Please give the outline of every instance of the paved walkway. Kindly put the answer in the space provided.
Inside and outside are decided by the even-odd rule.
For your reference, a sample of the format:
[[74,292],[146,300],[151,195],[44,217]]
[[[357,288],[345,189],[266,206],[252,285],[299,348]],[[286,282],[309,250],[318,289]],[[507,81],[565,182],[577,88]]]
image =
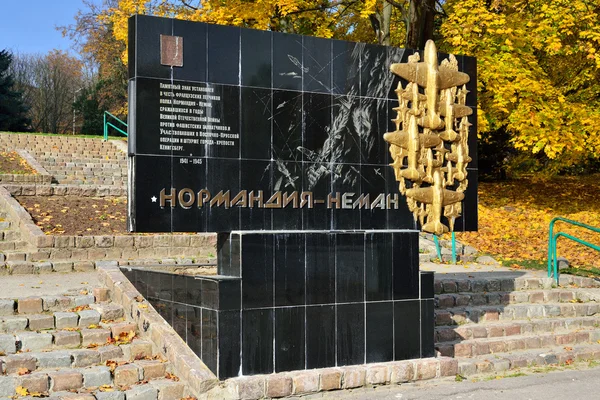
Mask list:
[[400,385],[348,391],[332,392],[303,397],[307,400],[322,399],[333,399],[356,400],[362,399],[377,400],[389,399],[414,400],[457,400],[470,399],[477,400],[481,399],[490,400],[538,400],[561,399],[596,400],[600,397],[600,366],[587,370],[577,370],[555,371],[547,373],[532,373],[531,375],[477,382],[465,381],[459,383],[452,380]]
[[0,297],[5,298],[12,298],[34,296],[42,296],[60,295],[68,291],[100,286],[97,273],[95,272],[81,272],[55,273],[35,275],[18,275],[0,276]]

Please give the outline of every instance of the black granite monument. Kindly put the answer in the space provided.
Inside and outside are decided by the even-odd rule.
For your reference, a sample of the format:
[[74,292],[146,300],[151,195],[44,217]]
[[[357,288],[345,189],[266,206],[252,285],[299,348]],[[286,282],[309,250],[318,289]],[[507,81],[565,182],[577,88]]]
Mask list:
[[[129,19],[129,153],[130,159],[129,228],[139,232],[218,232],[218,276],[199,277],[174,275],[142,268],[125,268],[126,275],[219,378],[294,370],[389,361],[433,356],[433,273],[418,273],[418,226],[398,190],[383,133],[394,130],[397,78],[389,70],[390,63],[406,61],[412,50],[137,15]],[[475,160],[469,167],[469,185],[455,230],[477,230],[477,166]],[[457,56],[460,70],[471,75],[467,105],[476,110],[475,59]],[[470,138],[473,160],[476,136],[474,126]]]

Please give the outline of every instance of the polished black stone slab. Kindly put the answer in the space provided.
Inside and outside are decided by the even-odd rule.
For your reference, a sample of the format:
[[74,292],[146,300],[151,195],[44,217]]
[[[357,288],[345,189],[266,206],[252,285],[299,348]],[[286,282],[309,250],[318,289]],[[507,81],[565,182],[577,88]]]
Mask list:
[[[130,216],[132,230],[149,232],[261,230],[334,230],[415,229],[415,221],[399,191],[390,163],[389,147],[382,135],[394,129],[397,101],[395,90],[401,80],[388,70],[392,62],[406,62],[413,50],[303,36],[137,15],[130,18],[129,35],[129,151],[131,158]],[[474,113],[469,141],[473,160],[468,166],[474,172],[463,205],[464,220],[457,223],[456,231],[477,230],[476,213],[476,117]],[[178,193],[184,189],[197,194],[204,190],[213,198],[221,192],[230,196],[228,200],[214,203],[167,206],[150,200],[172,189]],[[161,65],[161,36],[173,36],[182,40],[182,65]],[[458,56],[459,67],[471,75],[467,104],[476,111],[476,61],[470,57]],[[311,195],[311,201],[265,204],[272,196],[289,196]],[[392,207],[371,207],[379,195],[398,195],[400,202]],[[231,202],[242,191],[253,194],[254,205],[247,204],[250,200]]]
[[218,276],[192,276],[167,273],[152,267],[121,267],[124,274],[191,348],[220,379],[242,375],[265,374],[277,372],[429,357],[434,355],[434,320],[433,273],[419,273],[417,263],[411,261],[416,255],[414,244],[418,239],[417,231],[312,232],[246,232],[219,233],[217,242]]

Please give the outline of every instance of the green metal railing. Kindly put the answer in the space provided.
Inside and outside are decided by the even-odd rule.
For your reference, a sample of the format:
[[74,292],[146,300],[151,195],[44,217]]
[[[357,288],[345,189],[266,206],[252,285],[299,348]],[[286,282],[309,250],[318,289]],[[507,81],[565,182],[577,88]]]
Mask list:
[[[106,110],[104,113],[104,141],[108,140],[108,128],[111,127],[120,133],[127,137],[128,135],[127,131],[128,125],[123,121],[118,118]],[[119,127],[110,122],[110,118],[120,124],[122,128]]]
[[575,237],[567,233],[561,232],[554,234],[554,226],[557,221],[561,221],[573,225],[587,229],[600,234],[600,228],[593,227],[589,225],[561,217],[556,217],[551,220],[549,227],[548,252],[548,278],[553,276],[557,284],[559,279],[557,256],[557,250],[556,245],[558,237],[564,237],[600,252],[600,246],[598,246]]
[[[452,234],[452,260],[453,264],[457,264],[456,245],[455,233],[454,231],[450,234]],[[437,253],[438,257],[441,263],[443,261],[441,252],[441,248],[438,237],[437,235],[433,235]]]

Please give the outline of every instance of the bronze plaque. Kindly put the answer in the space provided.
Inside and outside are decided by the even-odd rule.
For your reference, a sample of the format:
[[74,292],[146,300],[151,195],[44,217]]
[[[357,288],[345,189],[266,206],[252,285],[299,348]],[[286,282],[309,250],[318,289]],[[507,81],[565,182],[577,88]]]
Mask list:
[[175,36],[164,35],[160,35],[160,41],[161,45],[160,49],[161,53],[161,64],[166,66],[183,67],[183,37]]

